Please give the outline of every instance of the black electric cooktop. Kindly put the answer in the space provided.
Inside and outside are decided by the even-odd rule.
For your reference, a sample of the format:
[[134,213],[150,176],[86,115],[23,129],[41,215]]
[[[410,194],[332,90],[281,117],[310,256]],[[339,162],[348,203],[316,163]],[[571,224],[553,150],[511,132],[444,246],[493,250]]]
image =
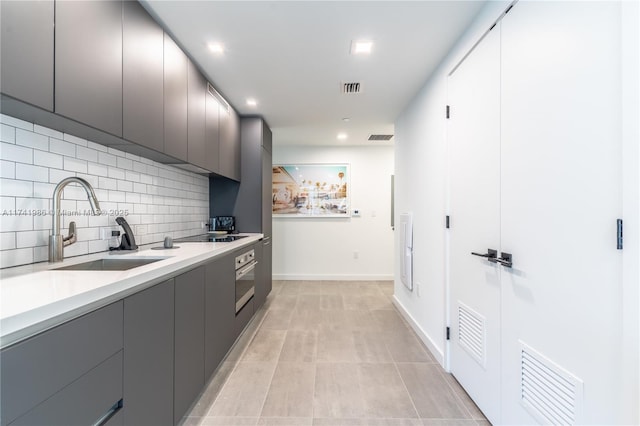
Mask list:
[[225,235],[205,234],[182,238],[174,240],[174,242],[227,242],[231,242],[247,237],[246,235]]

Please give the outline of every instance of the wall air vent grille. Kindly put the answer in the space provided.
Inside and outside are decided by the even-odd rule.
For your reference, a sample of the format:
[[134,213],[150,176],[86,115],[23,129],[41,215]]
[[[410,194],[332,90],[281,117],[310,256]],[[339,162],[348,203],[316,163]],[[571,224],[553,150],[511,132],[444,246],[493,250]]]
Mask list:
[[216,99],[222,109],[224,109],[228,114],[230,111],[230,106],[228,103],[210,83],[207,84],[208,89],[208,93]]
[[543,424],[555,424],[572,425],[582,423],[581,419],[583,399],[583,382],[522,342],[520,342],[521,360],[521,402],[528,412]]
[[362,89],[362,84],[359,82],[348,82],[346,83],[341,83],[341,92],[344,94],[354,94],[361,93]]
[[485,342],[486,338],[485,323],[485,317],[474,311],[458,300],[458,341],[461,347],[464,349],[484,368],[486,359],[485,354]]
[[393,135],[374,134],[370,134],[368,138],[369,141],[388,141],[392,139],[393,137]]

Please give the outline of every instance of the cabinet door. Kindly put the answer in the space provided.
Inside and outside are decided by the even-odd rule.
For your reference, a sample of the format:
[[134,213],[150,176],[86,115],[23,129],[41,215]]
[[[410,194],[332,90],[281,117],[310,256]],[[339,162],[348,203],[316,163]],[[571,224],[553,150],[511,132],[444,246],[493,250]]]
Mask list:
[[59,114],[120,137],[122,134],[122,1],[86,1],[82,2],[58,1],[55,5],[55,106],[54,111]]
[[204,385],[204,288],[205,267],[199,267],[175,278],[175,354],[174,375],[175,379],[174,390],[174,425],[179,422],[201,390]]
[[[12,423],[11,426],[26,426],[41,425],[56,426],[79,425],[94,425],[108,416],[112,420],[107,424],[112,425],[118,424],[114,416],[121,411],[122,405],[123,359],[123,350],[119,352],[90,371]],[[119,424],[122,424],[122,417]]]
[[261,182],[262,195],[261,198],[262,202],[261,215],[261,231],[265,236],[270,237],[272,234],[272,209],[273,203],[272,180],[272,154],[265,149],[262,149],[261,168],[262,177]]
[[1,78],[0,87],[2,93],[53,112],[54,42],[54,0],[45,1],[33,2],[6,1],[0,2],[0,74]]
[[205,159],[206,169],[217,174],[219,171],[219,103],[211,94],[207,93],[206,96],[206,122],[205,145]]
[[266,150],[271,154],[272,152],[272,133],[266,122],[262,119],[262,137],[261,144],[262,142],[262,147]]
[[195,165],[203,168],[207,168],[205,147],[205,126],[206,108],[207,82],[205,78],[191,61],[188,61],[188,112],[187,116],[188,120],[188,143],[187,156],[188,162]]
[[142,145],[160,152],[164,150],[163,109],[163,30],[143,8],[138,2],[125,1],[123,8],[123,138]]
[[180,160],[187,161],[187,119],[188,103],[187,99],[188,87],[187,76],[188,72],[187,57],[177,44],[165,32],[164,37],[164,153]]
[[218,366],[235,341],[234,325],[235,319],[235,282],[234,255],[228,255],[213,261],[206,265],[205,276],[205,379],[208,379]]
[[122,325],[123,315],[122,302],[117,302],[108,306],[61,325],[27,340],[5,349],[0,354],[0,369],[1,391],[0,424],[5,425],[22,415],[83,375],[108,358],[122,349],[123,345]]
[[174,351],[174,280],[172,279],[124,299],[124,400],[126,407],[124,418],[126,425],[169,425],[173,423]]
[[224,108],[220,108],[220,150],[220,158],[219,171],[221,175],[239,181],[240,179],[240,125],[238,113],[230,106],[228,112]]

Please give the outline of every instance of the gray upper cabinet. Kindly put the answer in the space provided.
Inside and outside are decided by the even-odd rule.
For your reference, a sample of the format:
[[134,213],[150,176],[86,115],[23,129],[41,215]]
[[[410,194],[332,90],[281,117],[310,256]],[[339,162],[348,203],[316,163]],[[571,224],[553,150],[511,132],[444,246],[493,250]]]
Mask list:
[[205,155],[205,168],[211,172],[215,173],[219,173],[219,103],[210,93],[206,93],[206,112]]
[[126,425],[170,425],[174,422],[173,411],[174,362],[174,280],[171,279],[124,299],[124,400],[126,408],[124,412],[124,420]]
[[188,61],[188,142],[187,161],[199,167],[207,169],[207,163],[205,159],[206,154],[205,149],[205,142],[206,138],[205,133],[206,104],[207,88],[207,81],[192,61]]
[[267,237],[272,237],[272,215],[273,203],[272,180],[272,154],[263,148],[261,161],[262,163],[261,171],[262,175],[261,183],[262,205],[261,213],[262,233]]
[[163,79],[164,31],[143,8],[138,2],[126,1],[123,7],[123,109],[123,138],[161,152],[164,148],[164,136],[163,123],[164,117],[163,100]]
[[56,1],[55,6],[55,104],[54,111],[59,114],[122,138],[122,1]]
[[164,37],[164,153],[178,159],[187,161],[187,139],[188,127],[187,123],[188,103],[187,97],[188,91],[188,58],[176,43],[165,32]]
[[219,174],[234,180],[239,181],[241,172],[240,167],[240,120],[236,111],[231,106],[227,112],[227,109],[220,107],[220,154]]
[[5,1],[0,2],[0,89],[3,93],[49,111],[53,111],[54,19],[54,2],[51,0],[35,2]]
[[180,275],[175,278],[175,343],[174,378],[174,424],[178,424],[194,400],[199,394],[204,384],[204,331],[205,321],[204,304],[205,292],[204,288],[205,274],[205,267],[203,266]]

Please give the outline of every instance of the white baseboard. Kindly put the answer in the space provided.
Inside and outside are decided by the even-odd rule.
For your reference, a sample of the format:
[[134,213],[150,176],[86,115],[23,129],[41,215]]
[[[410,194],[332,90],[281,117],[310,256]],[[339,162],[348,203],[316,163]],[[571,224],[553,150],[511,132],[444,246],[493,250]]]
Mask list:
[[404,307],[394,294],[392,300],[394,305],[416,333],[420,339],[427,347],[433,356],[440,365],[444,367],[444,354],[442,351],[419,325],[411,315]]
[[273,274],[272,278],[275,280],[295,280],[326,281],[392,281],[394,278],[393,274],[387,275],[327,275],[313,274],[315,275],[307,274],[302,275],[286,274]]

